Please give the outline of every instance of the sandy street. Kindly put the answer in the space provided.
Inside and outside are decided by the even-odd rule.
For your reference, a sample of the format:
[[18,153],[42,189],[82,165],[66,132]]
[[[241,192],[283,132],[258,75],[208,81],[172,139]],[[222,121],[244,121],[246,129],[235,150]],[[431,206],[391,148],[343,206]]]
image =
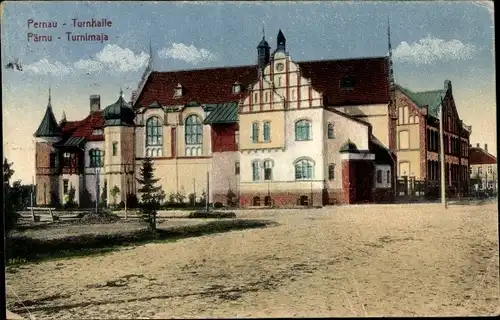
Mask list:
[[500,313],[497,203],[479,206],[451,206],[446,211],[438,204],[342,206],[308,210],[236,211],[238,217],[265,218],[277,221],[280,225],[260,229],[246,230],[186,239],[171,243],[153,244],[127,248],[110,254],[24,265],[7,273],[7,309],[28,318],[30,314],[37,319],[142,318],[333,316],[372,316],[491,315]]

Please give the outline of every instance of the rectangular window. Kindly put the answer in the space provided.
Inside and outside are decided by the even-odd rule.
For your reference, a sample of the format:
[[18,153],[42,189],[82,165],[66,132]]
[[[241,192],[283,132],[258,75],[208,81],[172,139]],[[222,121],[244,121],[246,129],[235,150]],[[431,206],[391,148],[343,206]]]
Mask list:
[[263,140],[266,142],[270,141],[270,122],[264,122],[263,131]]
[[380,184],[382,183],[382,170],[377,170],[376,177],[377,183]]
[[488,166],[488,174],[492,174],[492,166],[490,166],[492,165]]
[[271,180],[272,180],[272,162],[270,161],[265,161],[264,164],[264,180],[268,181]]
[[50,166],[51,168],[55,168],[56,166],[56,155],[55,153],[51,153],[50,156],[49,161],[50,159]]
[[112,152],[113,156],[116,156],[117,154],[117,150],[118,144],[117,142],[113,142],[112,147]]
[[260,173],[259,162],[256,161],[252,163],[252,171],[253,181],[257,181],[260,180]]
[[258,143],[259,129],[259,125],[257,122],[252,124],[252,142],[254,143]]
[[335,166],[334,164],[330,164],[328,168],[328,177],[330,181],[335,179]]
[[237,131],[239,130],[235,131],[235,144],[237,149],[238,149],[239,141],[239,131]]
[[63,162],[64,166],[69,167],[71,166],[71,154],[67,152],[65,154],[64,152],[63,158]]
[[239,175],[240,173],[240,165],[239,161],[236,161],[235,164],[235,175]]
[[64,179],[63,182],[63,194],[66,194],[64,195],[68,194],[69,190],[69,181],[66,179]]

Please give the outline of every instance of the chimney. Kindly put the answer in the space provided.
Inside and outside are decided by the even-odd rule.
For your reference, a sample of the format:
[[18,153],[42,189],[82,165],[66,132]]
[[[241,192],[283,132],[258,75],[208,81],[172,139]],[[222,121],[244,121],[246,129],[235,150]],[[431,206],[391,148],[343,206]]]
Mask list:
[[90,95],[90,113],[101,110],[100,109],[100,95]]
[[486,144],[484,145],[484,149],[487,153],[488,151],[487,145],[488,146],[487,144]]
[[476,148],[480,148],[480,144],[478,142],[476,145]]

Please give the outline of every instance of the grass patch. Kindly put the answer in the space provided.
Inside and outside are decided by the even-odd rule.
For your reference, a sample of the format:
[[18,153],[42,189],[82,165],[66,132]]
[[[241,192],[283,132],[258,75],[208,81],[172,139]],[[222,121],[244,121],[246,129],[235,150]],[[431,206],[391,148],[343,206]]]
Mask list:
[[55,239],[36,239],[24,236],[12,236],[7,239],[6,248],[7,265],[17,265],[49,259],[59,259],[109,253],[125,246],[138,245],[149,243],[170,242],[185,238],[245,229],[260,228],[270,225],[273,222],[258,220],[218,220],[202,224],[189,226],[174,227],[167,229],[158,229],[156,235],[152,234],[145,229],[111,234],[87,234],[71,236]]

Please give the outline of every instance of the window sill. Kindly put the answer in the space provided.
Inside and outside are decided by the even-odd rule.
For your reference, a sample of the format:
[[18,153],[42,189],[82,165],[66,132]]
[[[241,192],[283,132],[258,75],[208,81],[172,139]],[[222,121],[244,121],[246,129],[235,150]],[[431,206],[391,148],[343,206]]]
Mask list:
[[312,141],[312,139],[295,139],[295,141]]

